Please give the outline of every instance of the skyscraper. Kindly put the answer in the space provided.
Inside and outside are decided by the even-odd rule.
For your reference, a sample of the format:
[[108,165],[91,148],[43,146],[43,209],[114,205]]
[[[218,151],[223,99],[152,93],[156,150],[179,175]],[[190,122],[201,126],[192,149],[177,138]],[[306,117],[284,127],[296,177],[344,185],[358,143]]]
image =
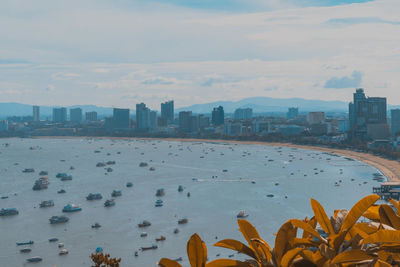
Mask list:
[[113,129],[115,130],[119,130],[123,129],[123,130],[131,128],[130,127],[130,110],[128,109],[113,108]]
[[234,119],[250,119],[252,118],[253,110],[250,108],[239,108],[235,110],[234,115]]
[[190,132],[191,128],[191,122],[192,112],[190,111],[183,111],[179,112],[179,131],[183,133],[187,133]]
[[309,112],[307,118],[308,123],[312,125],[313,124],[320,124],[324,122],[325,120],[325,113],[323,112]]
[[298,113],[299,109],[297,108],[292,107],[288,109],[287,115],[287,119],[296,119],[294,118],[298,117]]
[[150,122],[149,120],[150,127],[148,127],[152,130],[156,130],[158,126],[157,117],[157,111],[150,111]]
[[214,108],[212,112],[212,124],[215,125],[215,126],[224,124],[224,110],[222,106],[220,106],[215,108]]
[[391,112],[391,134],[394,138],[396,135],[396,134],[400,134],[400,109],[392,109]]
[[53,108],[53,122],[58,123],[63,123],[67,121],[67,109],[64,107],[60,107],[62,108]]
[[74,109],[70,109],[70,121],[73,122],[80,123],[82,120],[82,109],[80,108],[72,108]]
[[98,118],[97,114],[98,115],[96,111],[92,111],[90,112],[86,112],[85,115],[85,120],[88,121],[96,121],[98,120],[97,116]]
[[33,121],[38,122],[36,121],[40,121],[40,107],[38,106],[33,106]]
[[143,103],[139,103],[141,104],[136,104],[136,128],[141,131],[150,129],[150,109],[146,107],[147,106]]
[[166,118],[168,123],[169,124],[173,123],[174,119],[174,102],[173,100],[162,103],[161,104],[161,116],[162,118]]
[[377,125],[382,125],[382,130],[386,129],[387,123],[387,109],[386,98],[378,97],[366,97],[363,89],[359,87],[353,95],[353,102],[349,104],[349,112],[350,128],[352,136],[362,139],[366,139],[368,135],[367,133],[368,125],[372,124],[376,125],[374,127],[370,126],[369,129],[377,129]]

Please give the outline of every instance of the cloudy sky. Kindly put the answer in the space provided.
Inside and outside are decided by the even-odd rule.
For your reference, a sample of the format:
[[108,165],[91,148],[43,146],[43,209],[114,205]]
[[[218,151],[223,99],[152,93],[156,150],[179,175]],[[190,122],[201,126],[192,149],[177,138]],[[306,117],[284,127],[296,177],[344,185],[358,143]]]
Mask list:
[[177,107],[220,100],[239,100],[246,97],[265,96],[282,98],[299,97],[310,99],[337,100],[349,101],[355,87],[364,87],[369,96],[387,96],[389,104],[400,104],[400,0],[394,0],[145,0],[71,0],[65,1],[43,0],[2,0],[0,4],[0,102],[15,102],[43,105],[59,105],[92,104],[105,106],[134,108],[136,103],[145,102],[152,108],[158,109],[161,101],[174,99]]

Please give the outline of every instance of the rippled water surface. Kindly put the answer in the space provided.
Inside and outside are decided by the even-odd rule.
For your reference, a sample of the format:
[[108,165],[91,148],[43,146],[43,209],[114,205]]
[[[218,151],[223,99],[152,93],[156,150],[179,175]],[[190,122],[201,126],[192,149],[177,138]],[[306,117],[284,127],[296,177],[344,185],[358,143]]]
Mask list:
[[[0,266],[91,266],[89,255],[99,246],[116,257],[122,257],[122,266],[155,266],[160,257],[183,258],[182,265],[188,266],[186,255],[186,242],[193,233],[198,233],[206,243],[210,260],[215,259],[217,254],[226,258],[234,252],[212,246],[218,240],[229,238],[242,239],[236,223],[236,214],[243,209],[249,214],[248,220],[256,226],[266,241],[273,243],[274,234],[287,219],[311,217],[310,198],[318,199],[330,215],[336,208],[349,208],[363,196],[371,193],[372,186],[377,184],[371,177],[378,170],[363,163],[324,153],[305,150],[254,145],[196,142],[125,140],[55,139],[0,139],[0,196],[9,196],[0,200],[0,208],[17,208],[20,215],[0,218]],[[67,224],[50,225],[48,219],[54,215],[62,215],[62,207],[70,202],[81,205],[82,211],[66,215],[71,219]],[[47,170],[50,184],[47,190],[33,191],[32,187],[41,170]],[[103,207],[104,200],[109,198],[113,189],[122,189],[122,196],[116,198],[116,206],[108,208]],[[21,254],[15,242],[35,241],[30,254]],[[59,256],[57,243],[47,242],[52,237],[58,238],[69,251],[69,255]],[[157,188],[165,188],[164,207],[155,207]],[[114,170],[107,173],[104,167],[96,167],[97,163],[111,160],[117,164],[109,166]],[[62,181],[54,176],[59,172],[65,172],[74,176],[72,181]],[[86,201],[88,193],[102,193],[103,200]],[[54,199],[55,207],[39,208],[40,201]],[[37,255],[44,259],[41,263],[27,264],[25,259]],[[148,220],[153,224],[145,229],[136,227],[142,220]],[[140,251],[141,246],[150,246],[157,243],[157,250]],[[179,218],[188,218],[189,222],[183,226],[176,223]],[[22,173],[23,168],[35,168],[35,173]],[[166,236],[166,241],[155,243],[155,237]],[[98,222],[103,226],[98,229],[92,229],[91,224]],[[140,162],[148,162],[148,167],[139,167]],[[185,188],[181,193],[177,191],[179,184]],[[130,189],[125,186],[128,181],[134,184]],[[64,189],[66,194],[57,194],[59,189]],[[148,233],[148,237],[139,237],[144,231]],[[180,230],[178,234],[173,234],[175,227]],[[135,251],[139,251],[138,257],[133,256]]]

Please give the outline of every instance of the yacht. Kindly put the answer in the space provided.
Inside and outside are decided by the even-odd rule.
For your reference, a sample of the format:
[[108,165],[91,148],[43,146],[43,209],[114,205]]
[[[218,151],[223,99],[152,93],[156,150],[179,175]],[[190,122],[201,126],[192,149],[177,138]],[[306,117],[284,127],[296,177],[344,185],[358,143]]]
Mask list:
[[65,212],[75,212],[80,211],[83,209],[79,206],[74,204],[69,204],[65,206],[64,207],[62,211]]

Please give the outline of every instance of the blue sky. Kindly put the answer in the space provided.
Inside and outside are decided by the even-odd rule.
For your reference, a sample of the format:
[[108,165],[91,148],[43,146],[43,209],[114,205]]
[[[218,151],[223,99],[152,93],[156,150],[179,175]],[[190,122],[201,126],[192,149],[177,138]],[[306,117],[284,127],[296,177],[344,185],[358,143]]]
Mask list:
[[291,97],[331,100],[350,100],[355,87],[365,87],[367,94],[387,96],[391,104],[400,104],[400,49],[398,45],[400,41],[400,0],[359,1],[307,0],[213,0],[192,1],[176,0],[164,1],[106,0],[66,1],[40,0],[4,0],[0,5],[0,25],[0,35],[4,37],[0,43],[0,91],[3,102],[18,102],[41,105],[52,105],[93,104],[107,106],[134,107],[136,103],[144,101],[153,108],[159,108],[159,102],[174,98],[177,107],[220,100],[237,100],[247,97],[264,96],[284,98]]

